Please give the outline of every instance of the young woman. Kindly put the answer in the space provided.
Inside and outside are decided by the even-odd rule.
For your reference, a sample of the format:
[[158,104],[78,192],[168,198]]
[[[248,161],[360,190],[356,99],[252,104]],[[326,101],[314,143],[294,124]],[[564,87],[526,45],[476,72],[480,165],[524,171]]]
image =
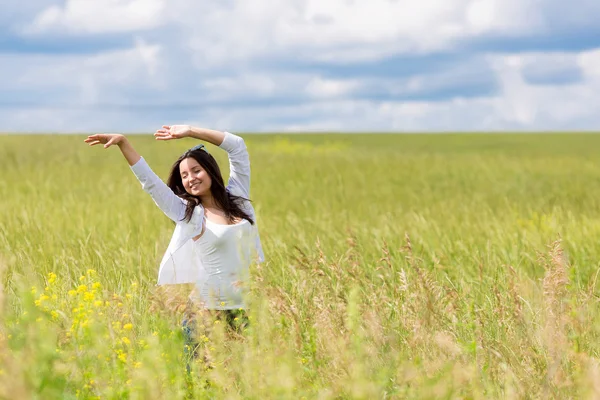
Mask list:
[[230,177],[226,187],[217,162],[202,144],[189,149],[175,161],[166,184],[153,172],[144,159],[134,149],[125,136],[118,134],[94,134],[84,140],[91,146],[103,144],[105,149],[114,145],[118,146],[143,188],[153,199],[158,206],[175,224],[173,236],[161,262],[158,277],[158,285],[166,285],[194,283],[194,288],[189,300],[198,311],[207,310],[230,323],[238,319],[241,310],[245,310],[244,290],[250,264],[255,258],[259,262],[265,261],[256,227],[256,217],[254,209],[249,200],[250,188],[250,164],[246,146],[242,138],[231,133],[182,125],[164,126],[154,134],[157,140],[169,140],[189,137],[205,141],[220,147],[228,153],[230,169]]

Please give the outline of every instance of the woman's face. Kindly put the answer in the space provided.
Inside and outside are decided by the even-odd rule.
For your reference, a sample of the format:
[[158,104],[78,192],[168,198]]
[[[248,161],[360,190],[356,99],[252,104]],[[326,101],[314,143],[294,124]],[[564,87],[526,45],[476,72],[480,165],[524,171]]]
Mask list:
[[181,161],[179,168],[182,182],[187,193],[196,196],[202,196],[209,193],[212,181],[208,174],[194,158],[188,157]]

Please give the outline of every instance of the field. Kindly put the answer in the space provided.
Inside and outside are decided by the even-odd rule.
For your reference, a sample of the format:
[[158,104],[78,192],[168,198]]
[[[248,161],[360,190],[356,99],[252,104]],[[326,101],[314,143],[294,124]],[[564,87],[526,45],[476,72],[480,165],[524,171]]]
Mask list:
[[[575,398],[600,396],[600,315],[598,293],[600,262],[600,134],[448,135],[245,135],[253,167],[252,193],[267,262],[252,269],[250,326],[242,336],[231,335],[217,322],[210,334],[201,338],[203,355],[186,372],[179,305],[155,287],[157,267],[174,227],[143,191],[117,149],[87,148],[81,136],[0,135],[0,267],[3,285],[0,298],[0,397],[16,399],[122,399],[227,398],[277,399],[468,398]],[[130,141],[161,177],[166,178],[170,165],[193,141],[156,142],[149,136],[130,136]],[[212,146],[208,149],[217,156],[227,176],[226,154]]]

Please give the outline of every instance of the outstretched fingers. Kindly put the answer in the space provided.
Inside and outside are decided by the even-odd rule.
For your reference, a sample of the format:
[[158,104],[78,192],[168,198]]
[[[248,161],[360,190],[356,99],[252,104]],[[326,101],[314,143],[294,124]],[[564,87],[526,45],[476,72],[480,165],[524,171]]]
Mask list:
[[158,129],[154,134],[156,140],[168,140],[173,139],[173,138],[169,132],[163,129]]
[[99,135],[95,134],[96,135],[90,135],[83,141],[91,146],[101,143],[100,142],[99,138],[100,139]]

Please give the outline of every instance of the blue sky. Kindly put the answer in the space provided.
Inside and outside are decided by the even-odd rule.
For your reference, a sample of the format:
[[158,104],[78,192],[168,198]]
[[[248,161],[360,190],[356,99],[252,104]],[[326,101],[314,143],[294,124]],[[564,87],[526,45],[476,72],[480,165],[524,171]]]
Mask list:
[[238,132],[353,131],[479,131],[600,130],[600,0],[361,0],[211,1],[197,0],[31,0],[1,5],[0,19],[0,132],[152,132],[162,124],[185,123]]

